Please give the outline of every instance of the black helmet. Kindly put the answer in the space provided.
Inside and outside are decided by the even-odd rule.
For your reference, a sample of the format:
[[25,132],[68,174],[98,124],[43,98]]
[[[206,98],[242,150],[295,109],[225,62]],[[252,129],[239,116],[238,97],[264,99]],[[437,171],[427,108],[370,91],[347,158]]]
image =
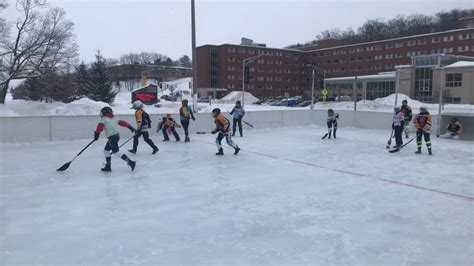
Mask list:
[[101,117],[107,115],[105,114],[113,113],[112,109],[110,107],[106,106],[107,107],[103,107],[100,112]]
[[455,123],[459,120],[455,117],[453,117],[451,121],[453,122],[451,123]]
[[329,114],[327,115],[333,115],[334,113],[333,109],[328,109],[327,113]]
[[222,111],[218,108],[214,108],[212,111],[213,117],[217,117],[221,112]]
[[399,107],[395,107],[394,110],[395,113],[399,113],[401,110],[401,108]]
[[420,113],[426,113],[427,112],[427,108],[423,106],[421,106],[419,110],[420,110]]
[[407,104],[408,103],[406,99],[402,101],[402,104]]

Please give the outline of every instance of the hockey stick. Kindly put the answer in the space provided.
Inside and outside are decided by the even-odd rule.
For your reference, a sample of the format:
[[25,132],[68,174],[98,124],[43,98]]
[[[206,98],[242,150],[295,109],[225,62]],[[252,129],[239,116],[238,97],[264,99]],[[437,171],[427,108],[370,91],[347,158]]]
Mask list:
[[252,128],[254,128],[254,126],[248,122],[246,121],[241,121],[244,123],[248,126]]
[[59,171],[64,171],[69,168],[69,167],[72,162],[73,161],[83,152],[93,143],[96,141],[94,140],[92,140],[89,144],[82,149],[72,160],[66,163],[56,170]]
[[324,139],[323,140],[327,137],[329,133],[327,133],[320,139]]
[[401,146],[400,147],[400,148],[392,150],[389,150],[390,153],[394,153],[399,151],[399,150],[407,145],[411,142],[418,137],[418,133],[417,136],[416,136],[411,139],[406,143]]
[[391,147],[393,134],[394,134],[394,129],[392,129],[391,135],[388,141],[387,140],[386,148],[388,151]]

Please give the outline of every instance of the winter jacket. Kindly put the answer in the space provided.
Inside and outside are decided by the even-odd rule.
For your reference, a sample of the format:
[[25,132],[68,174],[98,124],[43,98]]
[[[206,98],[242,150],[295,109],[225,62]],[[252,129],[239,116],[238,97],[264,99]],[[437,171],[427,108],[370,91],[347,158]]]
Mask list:
[[393,119],[392,128],[399,127],[403,127],[404,125],[404,113],[400,111],[399,113],[394,114]]
[[179,110],[180,116],[180,120],[183,121],[189,121],[191,117],[193,120],[195,119],[193,115],[192,109],[187,105],[185,106],[181,106]]
[[100,122],[98,124],[95,133],[99,134],[104,130],[107,137],[110,137],[119,134],[118,131],[117,125],[130,128],[130,125],[125,121],[116,119],[111,112],[102,117]]
[[413,122],[415,126],[416,129],[421,130],[425,132],[429,132],[432,122],[432,118],[428,111],[424,113],[420,113],[416,114],[414,119]]
[[234,106],[234,107],[230,113],[235,119],[238,119],[243,118],[244,114],[245,116],[245,111],[243,107],[241,106]]
[[217,127],[213,130],[216,132],[226,133],[230,132],[231,129],[229,120],[222,114],[220,114],[215,118],[214,122],[216,126]]

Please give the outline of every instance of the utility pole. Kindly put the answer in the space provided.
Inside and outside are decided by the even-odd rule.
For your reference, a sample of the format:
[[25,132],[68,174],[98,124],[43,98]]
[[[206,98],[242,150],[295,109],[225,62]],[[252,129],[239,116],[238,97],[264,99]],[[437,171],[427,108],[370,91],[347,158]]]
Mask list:
[[196,98],[194,94],[197,93],[197,70],[196,49],[196,42],[195,21],[195,0],[191,0],[191,7],[192,35],[192,68],[193,76],[192,89],[193,107],[193,111],[196,112],[196,108],[195,107],[197,103]]

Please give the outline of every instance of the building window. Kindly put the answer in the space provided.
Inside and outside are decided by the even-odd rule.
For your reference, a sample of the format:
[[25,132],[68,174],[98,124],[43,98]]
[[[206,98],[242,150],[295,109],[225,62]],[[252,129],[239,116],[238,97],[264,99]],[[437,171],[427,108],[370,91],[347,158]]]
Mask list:
[[228,69],[230,71],[234,71],[235,69],[235,67],[233,66],[228,66],[227,70]]
[[454,74],[446,74],[446,87],[462,87],[462,73],[456,73]]
[[241,53],[245,53],[245,49],[243,48],[239,48],[238,52]]
[[443,48],[443,53],[453,53],[453,48],[451,47],[447,48]]
[[376,60],[381,60],[382,59],[382,55],[377,55],[373,58]]
[[382,98],[390,95],[394,93],[395,93],[395,81],[378,81],[376,82],[367,82],[366,97],[369,100],[373,100],[378,98]]
[[407,42],[407,46],[415,46],[417,42],[415,41],[417,40],[412,40]]
[[435,37],[432,38],[432,43],[437,43],[441,42],[441,37],[439,36]]
[[403,43],[404,42],[398,42],[396,43],[395,44],[395,48],[400,48],[404,46]]
[[419,39],[417,42],[418,45],[422,45],[427,44],[427,39]]
[[432,68],[416,68],[415,73],[415,98],[420,101],[425,102],[431,102],[432,100],[432,79],[433,75]]
[[235,57],[228,57],[228,62],[235,62]]
[[458,52],[468,52],[469,50],[469,46],[462,46],[458,47]]
[[389,43],[385,45],[385,49],[389,49],[394,48],[394,43]]
[[248,54],[255,54],[255,50],[251,49],[252,50],[248,50]]
[[234,80],[235,78],[235,76],[233,75],[228,75],[228,80]]
[[452,41],[454,40],[454,36],[452,35],[448,35],[450,36],[444,36],[443,38],[443,42],[447,42]]
[[459,34],[459,40],[464,40],[469,39],[469,35],[471,34],[468,33],[464,33],[466,34]]

